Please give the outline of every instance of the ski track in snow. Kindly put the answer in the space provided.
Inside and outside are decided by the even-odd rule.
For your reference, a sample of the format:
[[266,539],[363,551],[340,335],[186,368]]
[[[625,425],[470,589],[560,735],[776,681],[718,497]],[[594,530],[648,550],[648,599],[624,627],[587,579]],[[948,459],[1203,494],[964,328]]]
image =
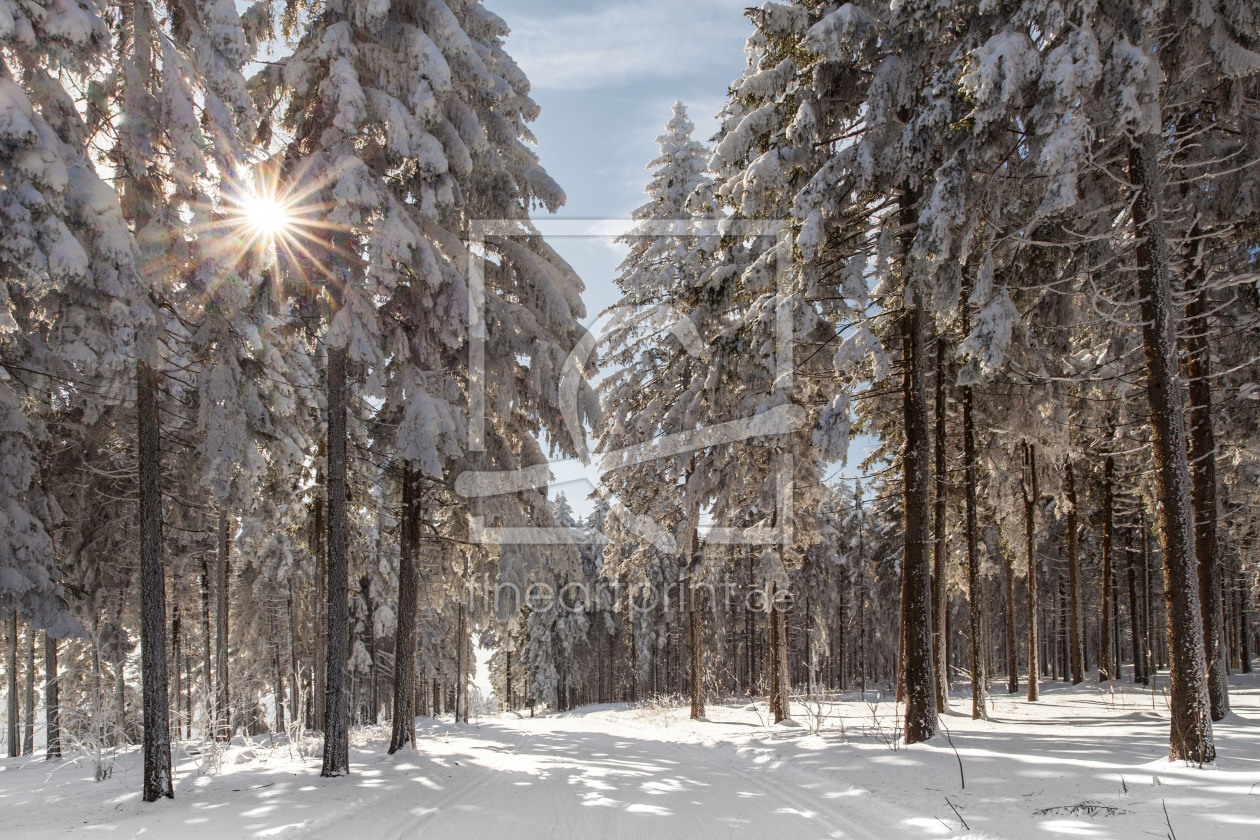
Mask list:
[[[198,774],[190,756],[181,755],[174,802],[141,803],[139,755],[133,748],[119,757],[111,779],[95,785],[85,764],[48,765],[38,758],[0,760],[0,837],[25,839],[68,836],[215,838],[445,838],[482,837],[721,840],[752,837],[761,840],[936,838],[1027,840],[1058,837],[1133,838],[1168,836],[1164,807],[1178,838],[1253,839],[1260,835],[1260,674],[1233,678],[1234,714],[1216,727],[1221,756],[1216,767],[1202,770],[1166,762],[1167,718],[1164,696],[1123,686],[1113,695],[1089,684],[1072,688],[1049,682],[1039,704],[997,694],[989,721],[971,722],[967,697],[959,696],[944,719],[965,769],[967,788],[961,788],[955,751],[941,735],[927,744],[893,750],[886,742],[898,712],[892,703],[839,702],[822,736],[797,728],[763,726],[762,716],[741,706],[710,705],[710,721],[688,722],[686,708],[644,710],[611,705],[533,718],[506,715],[467,727],[423,719],[418,750],[387,756],[387,727],[354,730],[350,778],[320,779],[318,754],[303,758],[285,746],[232,746],[219,774]],[[1073,807],[1090,800],[1122,812],[1108,816],[1082,814]],[[1063,813],[1035,814],[1045,808],[1065,808]]]

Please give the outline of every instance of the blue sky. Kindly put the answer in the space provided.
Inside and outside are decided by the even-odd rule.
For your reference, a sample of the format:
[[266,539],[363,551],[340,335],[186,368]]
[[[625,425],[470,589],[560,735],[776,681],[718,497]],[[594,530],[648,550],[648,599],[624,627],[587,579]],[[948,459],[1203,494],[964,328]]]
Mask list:
[[[487,0],[487,7],[505,19],[512,30],[506,47],[532,81],[532,95],[543,111],[533,126],[544,166],[566,191],[569,200],[557,217],[575,219],[624,218],[644,200],[645,164],[658,153],[655,142],[677,98],[687,103],[699,139],[708,140],[719,127],[713,117],[723,103],[728,86],[740,77],[745,61],[743,48],[752,26],[742,13],[750,0]],[[588,285],[587,304],[593,315],[616,300],[612,277],[622,252],[607,241],[558,239],[552,244],[577,267]]]
[[[753,27],[742,12],[752,0],[486,0],[487,8],[504,18],[513,30],[506,47],[531,80],[533,97],[541,108],[541,117],[533,124],[543,165],[566,191],[567,201],[557,219],[624,219],[643,202],[648,163],[659,152],[655,143],[677,99],[684,101],[696,126],[695,138],[706,141],[719,129],[714,116],[722,106],[729,86],[739,78],[745,66],[744,44]],[[590,321],[618,298],[613,278],[625,250],[608,239],[563,237],[549,240],[586,281],[585,297]],[[553,465],[552,495],[563,491],[579,515],[591,511],[585,498],[593,488],[594,470],[571,461]]]

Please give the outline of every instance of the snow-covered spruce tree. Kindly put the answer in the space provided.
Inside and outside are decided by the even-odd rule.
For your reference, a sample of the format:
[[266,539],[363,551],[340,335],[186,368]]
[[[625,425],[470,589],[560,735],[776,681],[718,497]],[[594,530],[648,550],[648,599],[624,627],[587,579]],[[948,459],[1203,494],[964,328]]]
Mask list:
[[[1094,265],[1084,278],[1095,285],[1106,262],[1135,266],[1139,281],[1138,296],[1145,333],[1149,407],[1161,503],[1161,536],[1166,552],[1167,589],[1178,602],[1170,611],[1174,672],[1172,754],[1205,760],[1211,756],[1210,736],[1197,697],[1202,684],[1193,650],[1200,646],[1199,608],[1203,592],[1179,558],[1193,536],[1183,503],[1194,506],[1188,470],[1181,466],[1185,442],[1174,340],[1178,313],[1173,311],[1168,232],[1177,230],[1177,217],[1166,217],[1159,158],[1162,126],[1180,125],[1185,113],[1206,114],[1201,97],[1186,111],[1172,106],[1179,85],[1160,81],[1181,76],[1174,65],[1186,55],[1210,56],[1201,66],[1209,80],[1193,89],[1235,85],[1254,71],[1254,55],[1238,27],[1239,7],[1211,3],[1146,5],[1113,3],[1058,6],[1050,17],[1034,4],[991,10],[1006,16],[1004,28],[975,53],[980,70],[974,76],[984,115],[983,98],[999,104],[1009,119],[1012,110],[1030,109],[1019,115],[1030,156],[1051,185],[1035,214],[1013,217],[1021,228],[1042,218],[1067,217],[1055,260],[1068,274],[1076,271],[1062,253],[1086,236],[1095,246],[1075,252],[1093,255]],[[1010,67],[1020,62],[1040,78],[1038,87],[1004,84],[998,56]],[[1132,202],[1132,213],[1115,226],[1105,201]],[[1128,172],[1111,171],[1094,177],[1092,160],[1104,167],[1118,155],[1129,161]],[[1132,191],[1116,190],[1117,175],[1131,181]],[[1033,25],[1026,40],[1017,27]],[[1215,586],[1206,597],[1215,602]],[[987,119],[973,122],[977,131]],[[1200,567],[1210,575],[1210,562]]]
[[[649,200],[631,214],[638,225],[622,240],[630,247],[616,281],[623,295],[610,310],[613,319],[603,362],[616,367],[600,386],[602,423],[599,432],[604,485],[617,500],[616,515],[624,510],[628,521],[649,524],[649,534],[624,526],[612,532],[620,537],[608,550],[611,576],[638,584],[645,580],[649,567],[662,558],[688,570],[689,582],[703,580],[698,536],[700,511],[707,501],[703,496],[706,447],[652,458],[650,448],[656,439],[698,432],[713,415],[704,391],[712,353],[705,349],[720,318],[696,296],[707,253],[717,238],[711,231],[698,237],[690,223],[693,219],[712,221],[714,213],[704,213],[707,149],[692,139],[693,126],[679,101],[657,142],[661,152],[647,167],[654,170],[646,188]],[[688,598],[691,716],[704,718],[703,631],[704,603]]]
[[[364,374],[365,395],[381,396],[387,365],[410,355],[417,370],[391,378],[395,384],[449,399],[443,378],[459,371],[420,372],[438,356],[437,346],[467,341],[469,319],[485,335],[487,433],[479,468],[514,469],[544,462],[530,434],[546,429],[558,446],[573,451],[562,417],[560,372],[579,335],[581,285],[571,270],[534,233],[527,214],[535,202],[553,210],[564,198],[523,142],[531,138],[525,124],[537,114],[524,76],[501,48],[507,27],[477,2],[414,1],[392,3],[332,2],[313,18],[293,56],[263,81],[273,105],[285,100],[285,123],[295,136],[284,171],[310,186],[297,188],[317,206],[310,221],[321,229],[304,265],[308,279],[324,284],[331,320],[324,341],[328,349],[328,532],[329,632],[324,776],[348,772],[345,689],[346,629],[345,395],[349,364]],[[486,265],[485,311],[464,314],[469,253],[460,239],[473,219],[503,219],[524,243],[502,234],[487,242],[500,263]],[[405,460],[433,475],[443,466],[427,453],[458,429],[441,430],[441,411],[415,416],[410,437],[397,442]],[[410,348],[384,333],[375,305],[410,283],[412,332],[395,332]],[[501,498],[488,505],[491,517],[525,513],[521,501]],[[575,408],[578,425],[591,404],[589,396]]]
[[[161,4],[133,0],[121,4],[115,17],[116,63],[100,90],[98,111],[103,117],[116,102],[118,115],[107,154],[117,169],[123,209],[140,245],[147,290],[172,323],[179,323],[179,308],[190,290],[211,294],[224,273],[233,274],[244,254],[236,241],[223,250],[223,241],[200,233],[222,213],[222,183],[240,177],[241,156],[254,128],[253,110],[240,71],[250,52],[235,4],[222,0],[203,4],[171,3]],[[163,375],[162,344],[168,325],[160,324],[140,337],[137,354],[137,410],[139,417],[139,471],[143,669],[145,682],[146,800],[170,793],[168,756],[164,783],[159,777],[157,753],[170,750],[152,740],[166,738],[165,601],[162,562],[162,503],[159,417]]]
[[[70,351],[43,372],[76,381],[76,387],[62,391],[73,401],[84,384],[100,388],[82,419],[90,423],[122,395],[120,369],[135,334],[153,336],[154,319],[139,290],[152,284],[137,282],[136,264],[157,275],[165,272],[161,225],[149,227],[153,205],[162,189],[178,189],[146,167],[163,168],[152,156],[155,148],[169,149],[150,130],[165,116],[169,126],[180,125],[193,104],[180,84],[157,85],[166,95],[160,100],[150,95],[160,69],[179,62],[178,49],[189,45],[180,31],[168,36],[158,30],[151,9],[144,3],[124,4],[111,19],[116,21],[121,47],[115,72],[102,80],[89,56],[101,49],[107,35],[93,5],[68,4],[30,4],[10,15],[19,44],[13,54],[23,61],[25,78],[39,91],[34,100],[47,127],[45,161],[61,174],[63,207],[75,214],[73,230],[46,226],[45,245],[57,239],[57,248],[50,249],[48,313],[54,326],[61,319],[67,329],[46,344],[45,364]],[[145,737],[144,797],[148,801],[171,793],[164,646],[165,633],[157,442],[157,372],[145,356],[138,367],[137,409],[140,415],[141,578]],[[92,134],[111,115],[111,94],[125,116],[113,126],[115,160],[122,173],[123,209],[142,243],[140,257],[118,210],[118,197],[101,184],[82,157]],[[68,80],[88,91],[87,125],[83,123],[63,85]],[[53,79],[53,60],[76,75]],[[23,112],[22,103],[14,101],[15,117]]]
[[[795,187],[791,213],[800,223],[795,245],[801,256],[805,289],[827,288],[831,317],[850,333],[842,346],[843,362],[885,357],[884,343],[901,345],[903,462],[905,503],[904,624],[907,698],[906,737],[913,744],[935,733],[935,681],[932,644],[927,378],[927,327],[933,314],[952,314],[958,298],[958,273],[949,257],[957,211],[951,201],[962,162],[947,159],[951,151],[942,139],[957,108],[958,51],[965,45],[969,5],[948,8],[930,3],[905,2],[786,7],[768,3],[762,15],[778,29],[768,35],[795,52],[804,84],[794,85],[783,103],[771,103],[762,113],[787,110],[796,145],[820,155]],[[898,318],[871,329],[868,281],[873,279],[877,306],[885,313],[900,311]],[[848,425],[847,396],[841,395],[846,406],[829,409],[827,426]],[[835,269],[842,267],[840,288],[835,290]]]
[[1184,243],[1170,257],[1183,279],[1185,302],[1182,336],[1189,408],[1186,418],[1196,561],[1201,604],[1211,717],[1219,721],[1228,711],[1225,607],[1221,597],[1223,572],[1217,515],[1217,449],[1213,426],[1213,357],[1210,300],[1212,293],[1211,265],[1229,249],[1227,230],[1254,222],[1258,211],[1254,197],[1259,176],[1255,162],[1255,144],[1260,121],[1240,103],[1260,95],[1260,37],[1256,32],[1257,15],[1250,4],[1227,0],[1215,2],[1169,2],[1155,52],[1166,80],[1161,89],[1162,123],[1176,125],[1176,133],[1164,141],[1169,147],[1166,207],[1170,232]]
[[[848,331],[860,334],[848,351],[863,347],[862,337],[873,339],[864,305],[825,288],[834,276],[834,263],[825,268],[816,251],[825,234],[821,217],[802,197],[832,176],[824,174],[848,139],[843,129],[834,133],[828,108],[843,97],[832,95],[830,70],[817,68],[817,50],[807,46],[813,22],[829,31],[817,18],[830,10],[770,3],[749,12],[758,30],[750,40],[749,66],[742,81],[733,87],[712,163],[723,201],[733,207],[733,219],[794,220],[793,237],[780,243],[750,242],[739,260],[719,268],[732,278],[732,293],[740,320],[739,329],[730,331],[733,362],[724,376],[728,405],[747,415],[777,408],[801,408],[802,434],[783,435],[769,454],[762,440],[752,453],[745,447],[731,447],[735,464],[763,463],[750,471],[744,466],[725,473],[717,486],[727,489],[732,503],[720,503],[725,516],[749,523],[770,513],[775,459],[764,455],[790,458],[795,468],[791,483],[796,522],[782,523],[793,529],[796,553],[817,540],[818,521],[800,512],[817,510],[822,498],[820,464],[807,456],[818,453],[828,460],[843,460],[849,436],[854,378],[831,378],[826,349]],[[776,360],[794,371],[791,390],[772,353],[776,322],[790,320],[795,358]],[[857,14],[856,22],[866,32],[857,39],[867,45],[870,17],[851,6],[840,17]],[[752,492],[740,502],[733,501],[740,492]],[[867,350],[857,349],[854,359],[866,357]],[[771,623],[778,625],[776,611],[771,610]],[[741,469],[748,479],[735,478]]]
[[[26,621],[45,628],[55,639],[77,631],[63,599],[50,529],[58,524],[60,511],[47,460],[41,457],[36,439],[60,436],[64,419],[72,428],[95,423],[104,407],[122,400],[129,375],[126,362],[136,331],[152,318],[140,301],[135,245],[119,211],[118,198],[97,173],[88,156],[90,130],[73,101],[97,72],[108,48],[108,32],[93,4],[5,4],[0,36],[0,104],[2,119],[0,214],[7,232],[0,245],[0,305],[0,362],[6,371],[0,383],[0,412],[4,413],[0,475],[0,523],[4,548],[0,554],[0,614],[18,610]],[[36,479],[38,469],[45,469],[44,482]]]

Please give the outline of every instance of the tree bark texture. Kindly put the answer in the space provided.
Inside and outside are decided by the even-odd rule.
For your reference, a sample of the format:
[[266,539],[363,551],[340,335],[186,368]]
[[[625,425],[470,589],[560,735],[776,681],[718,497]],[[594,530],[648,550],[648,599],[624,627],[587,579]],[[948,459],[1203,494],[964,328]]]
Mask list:
[[159,408],[160,370],[144,361],[137,363],[137,404],[138,426],[140,573],[141,593],[141,648],[143,719],[143,801],[152,802],[162,797],[173,798],[170,746],[166,637],[166,614],[162,538],[162,518]]
[[325,739],[321,775],[326,778],[349,774],[348,740],[349,710],[346,681],[348,650],[348,522],[346,477],[347,471],[347,348],[331,347],[328,351],[327,374],[327,451],[328,455],[327,496],[328,517],[327,544],[327,641],[324,729]]
[[1136,229],[1136,261],[1144,351],[1161,548],[1164,561],[1166,618],[1171,687],[1170,759],[1210,763],[1215,757],[1208,696],[1203,627],[1194,538],[1194,525],[1181,384],[1178,374],[1176,333],[1167,241],[1158,192],[1157,159],[1160,138],[1154,134],[1137,139],[1130,147],[1129,174],[1137,194],[1132,210]]

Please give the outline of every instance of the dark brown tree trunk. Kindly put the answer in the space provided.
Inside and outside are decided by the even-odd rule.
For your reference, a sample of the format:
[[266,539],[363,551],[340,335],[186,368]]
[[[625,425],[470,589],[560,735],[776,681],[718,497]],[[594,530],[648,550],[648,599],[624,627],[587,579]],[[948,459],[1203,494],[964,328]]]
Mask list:
[[1112,602],[1111,609],[1113,625],[1113,643],[1112,648],[1114,655],[1114,673],[1116,679],[1122,679],[1122,651],[1119,614],[1119,572],[1113,559],[1113,570],[1111,590],[1112,594]]
[[1006,620],[1007,686],[1009,694],[1013,695],[1019,693],[1018,662],[1014,575],[1014,557],[1004,551],[1007,555],[1003,567],[1004,573]]
[[[460,585],[456,627],[457,645],[457,670],[454,703],[455,721],[468,724],[468,694],[467,690],[469,675],[467,597],[465,588],[469,567],[468,552],[464,552],[463,571],[460,577]],[[568,710],[567,673],[562,669],[560,694],[561,698],[560,702],[561,710]]]
[[745,691],[751,699],[754,691],[755,647],[755,614],[752,607],[754,588],[754,576],[752,552],[749,547],[746,551],[746,590],[743,604],[745,629]]
[[1134,553],[1130,546],[1126,530],[1126,535],[1124,540],[1128,587],[1128,593],[1131,639],[1131,649],[1133,662],[1134,682],[1139,684],[1143,682],[1143,662],[1141,636],[1142,617],[1139,607],[1137,584],[1137,573]]
[[312,712],[314,728],[323,731],[325,726],[328,643],[328,585],[327,506],[328,492],[326,471],[321,461],[327,458],[327,440],[319,445],[312,511],[312,527],[311,552],[315,558],[315,603],[313,613],[315,628],[313,659]]
[[327,644],[324,729],[325,739],[321,775],[327,778],[349,774],[348,737],[348,701],[346,681],[348,650],[348,600],[347,421],[347,348],[329,347],[327,358],[327,442],[328,464],[327,493],[328,515],[327,542]]
[[769,646],[770,713],[773,717],[775,724],[790,718],[789,683],[787,651],[787,630],[785,613],[778,605],[778,583],[772,583],[770,591]]
[[229,613],[230,543],[228,529],[229,521],[225,507],[221,506],[218,518],[217,545],[216,593],[215,627],[216,631],[215,662],[216,715],[215,730],[215,739],[224,742],[230,741],[232,732],[229,674]]
[[155,365],[142,361],[137,363],[137,405],[138,427],[140,575],[141,591],[141,647],[143,718],[143,800],[150,803],[162,797],[173,798],[169,726],[168,681],[166,670],[166,616],[162,537],[162,503],[160,483],[161,469],[159,407],[160,372]]
[[[377,701],[375,688],[376,678],[376,668],[375,631],[374,620],[376,607],[371,591],[371,576],[366,574],[359,579],[360,593],[365,605],[365,631],[367,638],[367,648],[369,659],[369,683],[365,691],[365,700],[369,707],[368,721],[372,724],[378,723]],[[377,561],[379,567],[381,550],[378,530],[377,553]]]
[[1069,632],[1069,599],[1065,590],[1065,584],[1063,576],[1059,576],[1058,603],[1059,608],[1058,621],[1058,632],[1056,636],[1056,640],[1059,657],[1058,672],[1060,678],[1066,681],[1070,679]]
[[1240,548],[1238,563],[1236,568],[1238,585],[1237,592],[1237,619],[1239,643],[1240,667],[1242,673],[1252,673],[1250,643],[1250,630],[1248,618],[1248,605],[1250,589],[1245,575]]
[[1177,350],[1168,249],[1160,204],[1157,160],[1160,137],[1151,133],[1137,140],[1130,146],[1129,175],[1137,193],[1132,212],[1136,228],[1136,260],[1152,439],[1153,462],[1159,506],[1161,548],[1164,561],[1166,610],[1171,684],[1170,759],[1207,763],[1215,759],[1208,695],[1202,614],[1196,565],[1194,526],[1181,386],[1177,366]]
[[202,622],[203,640],[203,672],[205,708],[203,737],[214,737],[215,722],[218,718],[214,708],[214,682],[212,669],[210,609],[210,576],[208,555],[203,555],[201,577]]
[[1037,563],[1036,558],[1036,505],[1039,499],[1035,447],[1023,442],[1024,478],[1022,488],[1025,513],[1025,527],[1027,566],[1028,652],[1028,701],[1037,701],[1039,672],[1038,647]]
[[295,602],[293,590],[293,582],[290,578],[286,602],[286,609],[288,621],[288,643],[290,698],[290,718],[296,730],[300,730],[304,719],[303,714],[303,700],[300,687],[300,678],[296,640],[297,636],[297,617],[295,611]]
[[1202,617],[1211,719],[1215,721],[1223,719],[1229,711],[1229,703],[1225,651],[1222,639],[1224,629],[1221,564],[1217,538],[1217,507],[1215,462],[1216,448],[1212,416],[1209,309],[1206,285],[1207,268],[1200,231],[1197,225],[1192,229],[1192,257],[1189,261],[1185,291],[1189,298],[1185,311],[1185,366],[1188,385],[1189,405],[1187,415],[1188,463],[1192,485],[1191,500],[1194,520],[1194,542]]
[[[986,673],[982,654],[983,636],[982,618],[984,610],[978,546],[977,501],[977,472],[972,395],[971,386],[963,386],[960,390],[962,407],[966,532],[970,636],[970,666],[972,674],[972,719],[979,719],[985,716],[985,699]],[[964,336],[970,332],[965,292],[962,307],[962,327]]]
[[689,590],[689,649],[691,709],[691,720],[706,719],[704,681],[703,644],[703,596],[698,594],[696,588],[692,587]]
[[17,652],[18,636],[18,616],[16,610],[10,616],[8,632],[7,695],[7,749],[9,758],[19,757],[19,722],[17,670],[18,666]]
[[901,597],[899,603],[897,647],[896,651],[895,670],[896,685],[895,692],[895,702],[899,704],[904,702],[906,690],[905,681],[905,634],[907,591],[908,581],[903,567],[903,572],[901,578]]
[[178,597],[178,582],[173,587],[174,602],[172,610],[171,631],[171,641],[172,653],[170,661],[172,678],[171,705],[174,712],[174,723],[172,730],[177,741],[181,731],[179,717],[181,694],[181,669],[182,625],[180,605]]
[[34,751],[35,705],[35,642],[36,630],[32,624],[28,624],[27,633],[27,678],[25,688],[25,715],[24,724],[23,747],[23,755],[33,755]]
[[949,682],[948,669],[948,640],[946,631],[947,599],[946,567],[947,563],[947,534],[946,527],[948,480],[946,461],[946,421],[945,360],[946,340],[944,334],[938,333],[936,339],[934,422],[935,420],[933,482],[934,486],[933,543],[934,552],[932,590],[933,641],[936,702],[938,714],[947,711]]
[[193,703],[192,696],[193,670],[192,658],[186,655],[184,668],[185,672],[184,688],[185,696],[185,737],[190,740],[192,736]]
[[[114,676],[115,698],[114,709],[116,718],[115,723],[114,744],[118,746],[126,745],[130,743],[127,731],[125,715],[126,708],[125,671],[127,654],[121,645],[114,651],[117,657],[114,662]],[[123,625],[124,590],[120,589],[118,594],[114,626],[121,634]]]
[[858,512],[857,535],[858,540],[857,562],[859,575],[857,601],[857,620],[859,636],[858,667],[859,687],[863,700],[865,700],[868,668],[866,634],[866,588],[864,535],[861,488],[859,483],[855,491],[856,508]]
[[1070,457],[1065,464],[1066,519],[1069,581],[1070,641],[1070,663],[1072,684],[1078,684],[1084,681],[1084,654],[1083,612],[1081,607],[1077,529],[1077,497],[1072,463]]
[[271,641],[273,645],[273,662],[275,689],[276,732],[282,732],[286,731],[285,702],[285,683],[282,665],[281,646],[279,631],[274,613],[272,613],[271,622]]
[[1153,625],[1151,559],[1149,545],[1149,531],[1145,518],[1145,510],[1139,509],[1140,542],[1141,546],[1142,578],[1143,647],[1144,659],[1143,665],[1144,685],[1153,685],[1155,678],[1155,667],[1153,649]]
[[1102,512],[1101,573],[1101,607],[1099,677],[1100,682],[1109,681],[1117,677],[1113,672],[1114,653],[1111,627],[1113,622],[1112,615],[1113,596],[1112,589],[1113,565],[1114,508],[1113,491],[1114,459],[1110,454],[1104,462]]
[[905,440],[903,454],[905,525],[903,565],[903,617],[902,628],[906,708],[904,731],[907,745],[925,741],[936,733],[937,722],[933,668],[930,539],[930,474],[928,458],[929,441],[926,398],[925,317],[922,292],[911,287],[902,317],[903,361],[903,405]]
[[45,648],[45,700],[47,737],[46,761],[62,757],[59,721],[59,691],[57,655],[58,642],[45,632],[44,636]]

